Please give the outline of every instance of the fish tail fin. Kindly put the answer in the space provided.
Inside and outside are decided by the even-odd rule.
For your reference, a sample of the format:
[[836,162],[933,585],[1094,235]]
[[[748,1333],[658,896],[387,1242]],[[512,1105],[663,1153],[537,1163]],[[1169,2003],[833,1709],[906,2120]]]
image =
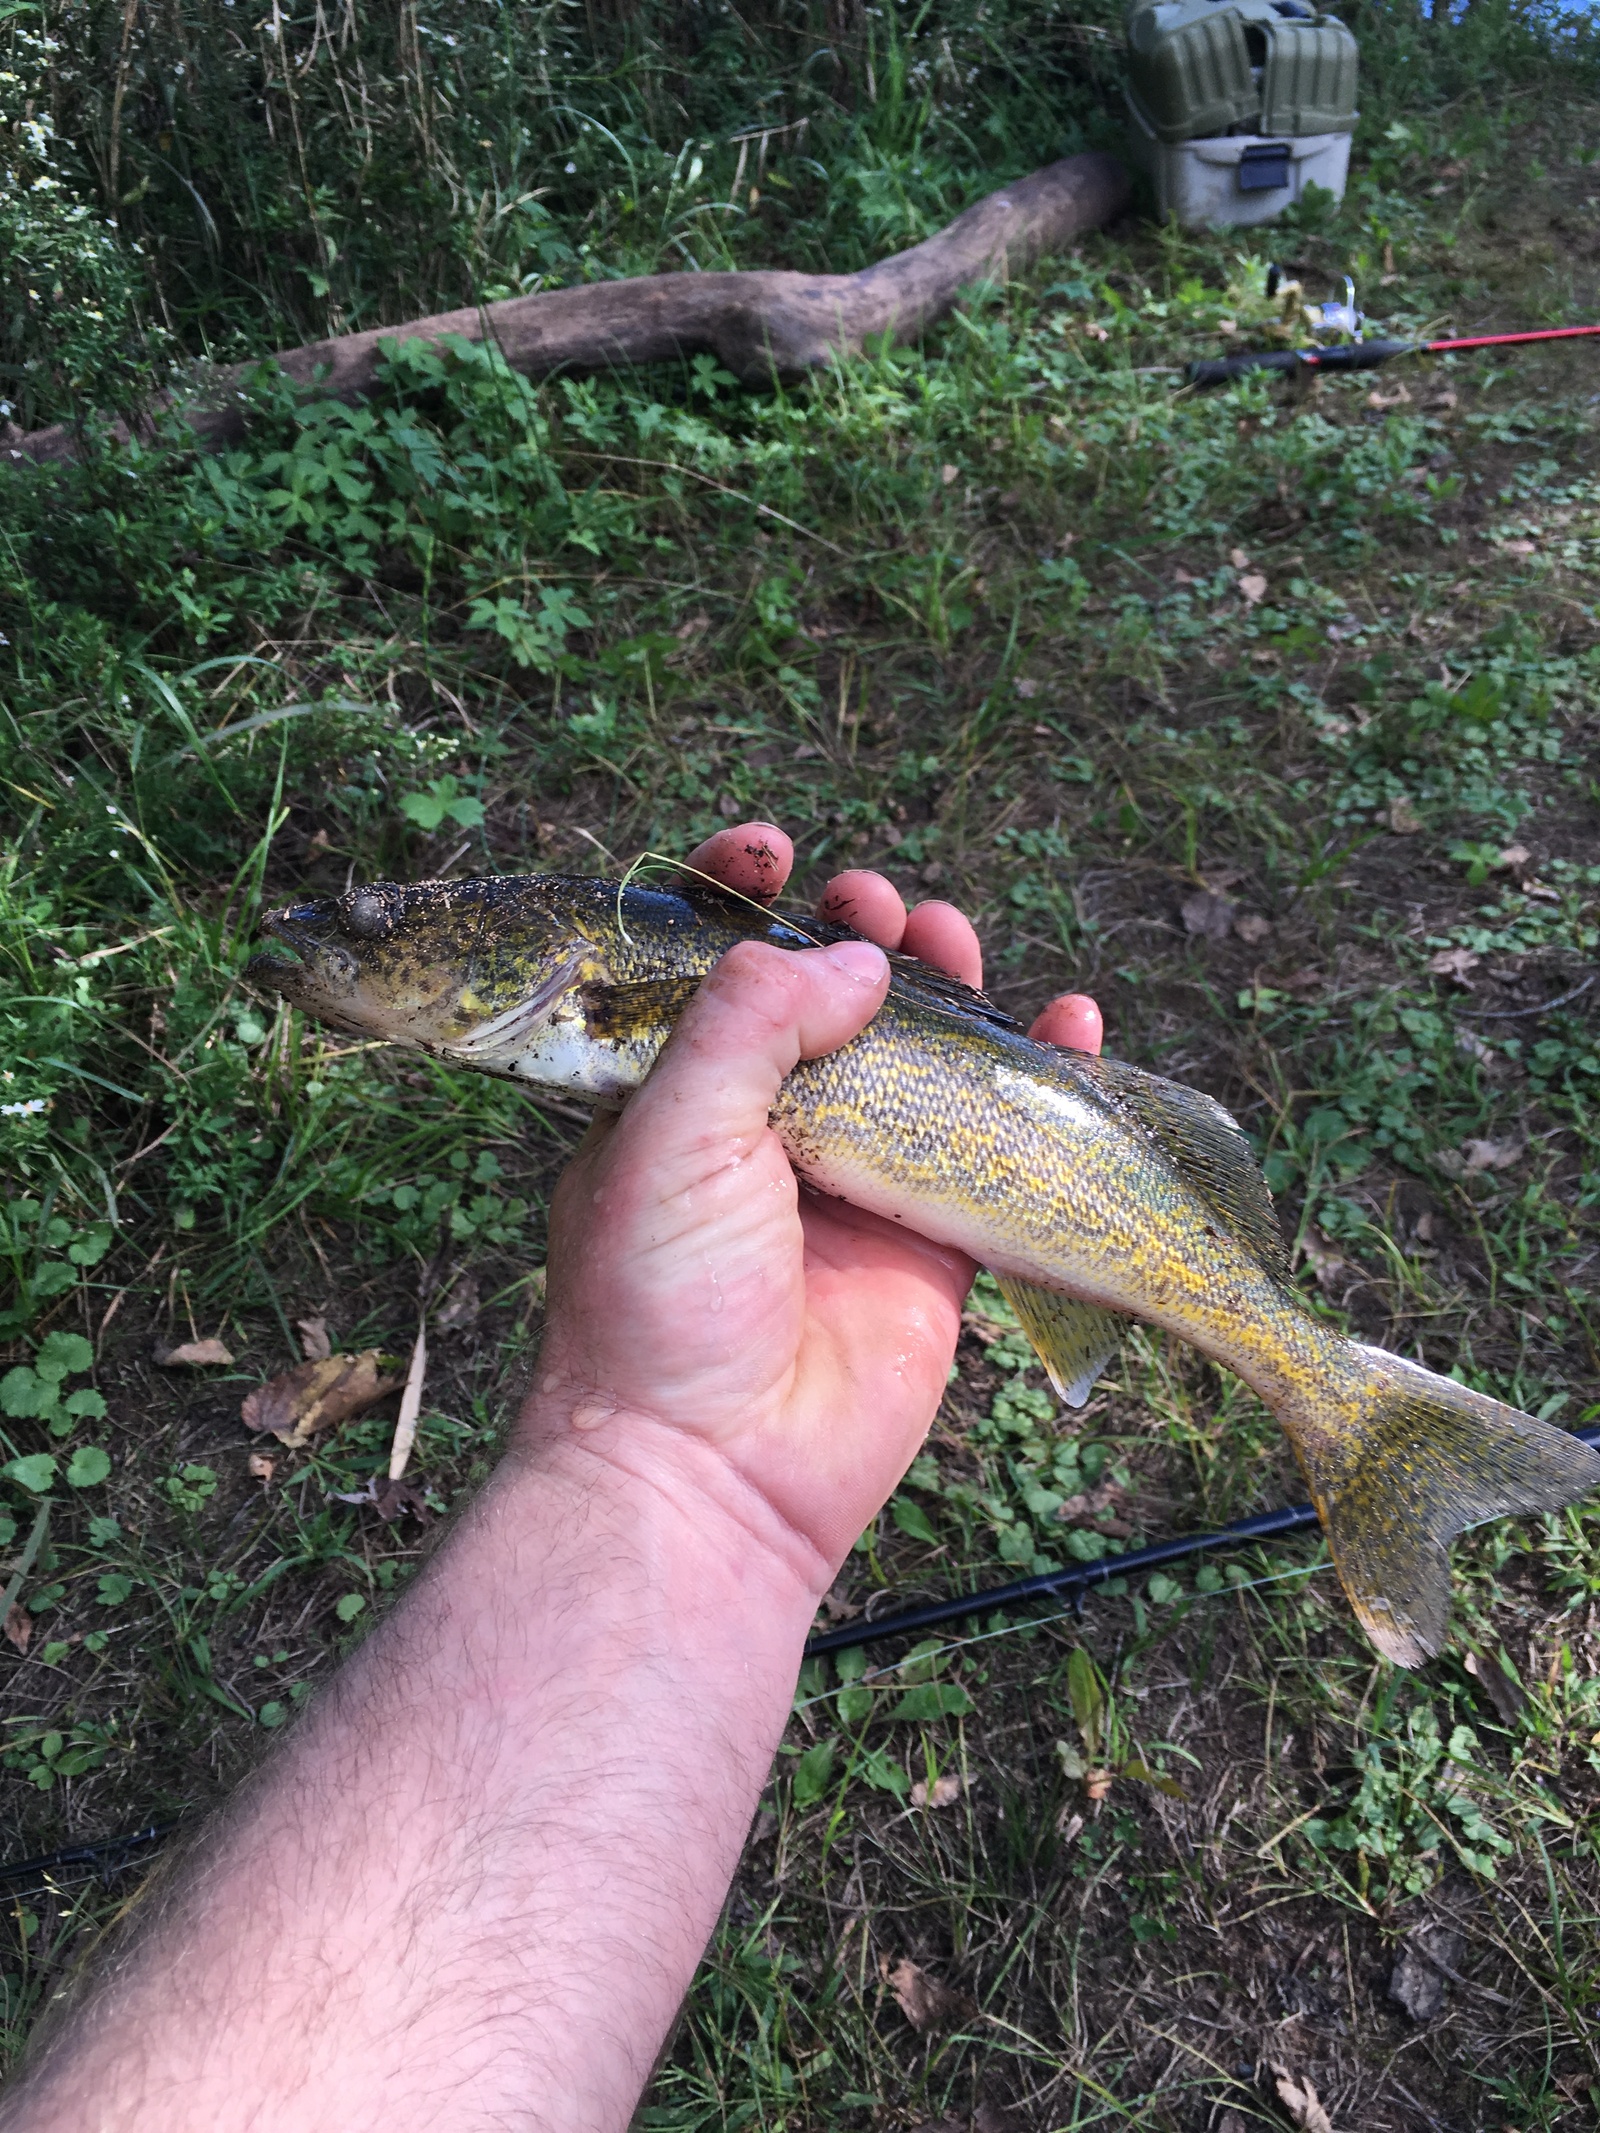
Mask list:
[[1283,1417],[1308,1481],[1345,1592],[1375,1648],[1396,1664],[1412,1668],[1439,1651],[1447,1634],[1449,1609],[1448,1543],[1466,1528],[1499,1515],[1554,1510],[1600,1487],[1600,1455],[1570,1434],[1386,1351],[1350,1343],[1333,1413],[1311,1397]]

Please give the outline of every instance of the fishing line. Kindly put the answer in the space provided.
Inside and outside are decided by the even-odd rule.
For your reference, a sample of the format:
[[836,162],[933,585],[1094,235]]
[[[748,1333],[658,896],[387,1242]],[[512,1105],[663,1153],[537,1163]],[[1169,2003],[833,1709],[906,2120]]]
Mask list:
[[[971,1001],[942,999],[936,990],[918,994],[919,1006],[963,1022],[975,1011],[1004,1028],[1021,1035],[1021,1025],[993,1002],[981,988],[968,986],[949,972],[899,950],[884,950],[892,972],[917,984],[919,973],[929,975],[969,996]],[[646,850],[631,864],[617,890],[617,923],[621,929],[621,899],[624,886],[646,862],[654,862],[678,873],[692,875],[726,897],[746,905],[762,917],[785,927],[815,947],[829,945],[809,929],[822,922],[805,919],[773,902],[764,903],[679,858]],[[838,930],[861,939],[870,938],[845,925]]]
[[619,926],[621,892],[633,875],[649,861],[664,866],[678,873],[689,874],[726,896],[746,905],[759,915],[770,920],[776,918],[816,946],[825,945],[807,930],[806,922],[780,909],[772,902],[765,902],[735,888],[684,860],[647,849],[640,854],[630,866],[619,885]]

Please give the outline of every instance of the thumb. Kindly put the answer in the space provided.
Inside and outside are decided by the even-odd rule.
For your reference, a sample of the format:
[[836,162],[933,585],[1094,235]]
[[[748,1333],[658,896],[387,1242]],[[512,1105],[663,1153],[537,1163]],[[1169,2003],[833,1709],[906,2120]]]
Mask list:
[[883,950],[863,940],[792,952],[760,943],[740,943],[723,956],[701,985],[640,1092],[627,1104],[619,1130],[630,1138],[647,1135],[650,1156],[667,1191],[671,1175],[703,1170],[709,1154],[717,1164],[741,1158],[764,1134],[779,1085],[800,1059],[820,1056],[848,1042],[870,1022],[887,994],[889,971]]

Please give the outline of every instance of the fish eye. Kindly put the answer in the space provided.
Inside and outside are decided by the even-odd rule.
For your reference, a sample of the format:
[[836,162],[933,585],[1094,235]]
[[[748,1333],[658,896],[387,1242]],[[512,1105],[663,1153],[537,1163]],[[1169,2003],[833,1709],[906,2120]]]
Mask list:
[[386,900],[373,889],[358,889],[340,900],[340,918],[346,931],[360,938],[377,940],[387,937],[394,929],[395,917]]

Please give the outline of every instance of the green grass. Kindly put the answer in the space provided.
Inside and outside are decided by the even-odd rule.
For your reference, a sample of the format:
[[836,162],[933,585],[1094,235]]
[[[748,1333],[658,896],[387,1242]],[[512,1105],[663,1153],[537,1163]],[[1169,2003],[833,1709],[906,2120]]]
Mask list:
[[[367,407],[295,409],[265,377],[244,445],[202,462],[158,442],[2,480],[0,1105],[5,1165],[0,1550],[29,1638],[6,1651],[0,1743],[15,1854],[173,1818],[214,1801],[404,1580],[489,1463],[538,1326],[544,1207],[577,1123],[503,1088],[328,1037],[247,993],[239,978],[264,903],[369,875],[621,864],[759,811],[797,830],[804,889],[857,862],[975,911],[999,997],[1024,1010],[1070,983],[1105,1002],[1114,1050],[1226,1098],[1257,1141],[1311,1294],[1352,1327],[1572,1425],[1597,1416],[1598,991],[1578,992],[1596,953],[1600,503],[1593,358],[1581,348],[1336,381],[1298,401],[1259,381],[1204,399],[1180,391],[1177,365],[1263,328],[1269,255],[1320,284],[1348,270],[1391,332],[1595,317],[1600,103],[1588,47],[1479,0],[1458,30],[1363,6],[1364,121],[1348,203],[1262,236],[1187,237],[1130,221],[899,350],[783,393],[742,393],[713,366],[531,389],[478,350],[403,354]],[[1452,1649],[1415,1679],[1374,1663],[1309,1543],[1111,1587],[1078,1624],[986,1621],[938,1646],[809,1669],[725,1922],[640,2122],[656,2129],[1282,2125],[1272,2068],[1312,2081],[1338,2125],[1578,2128],[1596,2109],[1600,1524],[1580,1510],[1464,1544]],[[121,234],[103,220],[123,11],[0,24],[5,155],[57,185],[10,195],[4,390],[24,423],[114,404],[182,351],[230,355],[520,287],[678,262],[854,265],[915,237],[1008,173],[1112,133],[1106,17],[950,8],[917,16],[567,17],[451,10],[359,19],[283,85],[203,7],[138,19],[117,133]],[[1301,1491],[1271,1416],[1209,1364],[1141,1335],[1069,1430],[992,1290],[982,1289],[929,1447],[840,1580],[842,1610],[989,1583],[1267,1507]],[[435,1315],[414,1514],[389,1523],[346,1501],[387,1463],[388,1409],[252,1473],[240,1399],[299,1355],[298,1319],[326,1315],[339,1348],[407,1349],[422,1310]],[[11,1892],[0,1962],[11,2041],[135,1884],[139,1868]],[[1418,2028],[1384,1994],[1396,1942],[1441,1919],[1462,1936],[1442,2015]],[[151,1358],[191,1332],[225,1339],[235,1365],[186,1373]],[[909,1962],[954,1994],[926,2031],[900,2011]]]

